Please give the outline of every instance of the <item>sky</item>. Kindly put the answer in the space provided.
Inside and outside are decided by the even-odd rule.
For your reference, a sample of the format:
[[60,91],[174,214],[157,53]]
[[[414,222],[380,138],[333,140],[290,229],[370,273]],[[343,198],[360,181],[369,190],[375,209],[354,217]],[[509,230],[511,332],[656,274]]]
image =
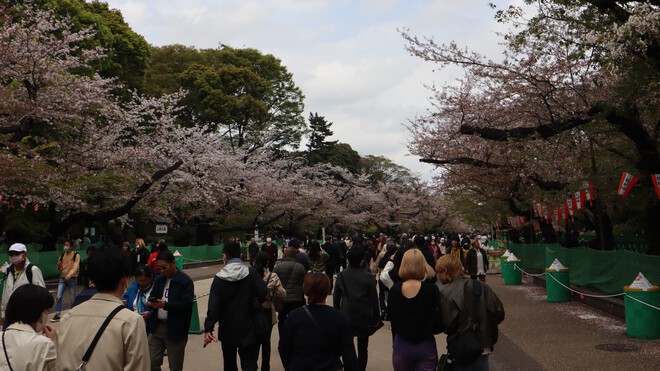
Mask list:
[[433,71],[438,67],[411,55],[405,50],[405,43],[398,30],[406,29],[417,37],[433,37],[437,43],[455,42],[496,60],[502,52],[497,33],[505,30],[494,19],[494,12],[487,3],[492,2],[500,9],[521,0],[352,0],[106,0],[110,7],[120,10],[128,24],[151,44],[157,46],[181,44],[198,48],[217,48],[222,44],[237,48],[252,48],[279,58],[292,74],[295,82],[305,95],[305,119],[313,111],[332,123],[333,136],[329,139],[350,144],[361,156],[380,155],[408,168],[428,181],[439,172],[430,165],[420,163],[418,157],[410,155],[407,148],[410,137],[405,124],[430,109],[428,85],[440,86],[454,84],[461,71],[456,69]]

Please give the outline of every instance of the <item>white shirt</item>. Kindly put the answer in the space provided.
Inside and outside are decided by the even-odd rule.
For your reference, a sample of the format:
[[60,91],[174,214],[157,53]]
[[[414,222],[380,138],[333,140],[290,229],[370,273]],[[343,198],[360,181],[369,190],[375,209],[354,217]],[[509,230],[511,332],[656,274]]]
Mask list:
[[[168,302],[169,292],[169,287],[171,282],[171,278],[168,278],[165,285],[163,293],[163,297],[161,299],[165,301],[166,303]],[[159,320],[163,320],[163,321],[167,320],[168,316],[168,314],[167,310],[163,309],[159,309],[157,315]]]
[[476,251],[477,263],[477,275],[486,275],[484,263],[483,258],[483,256],[480,249],[477,249]]

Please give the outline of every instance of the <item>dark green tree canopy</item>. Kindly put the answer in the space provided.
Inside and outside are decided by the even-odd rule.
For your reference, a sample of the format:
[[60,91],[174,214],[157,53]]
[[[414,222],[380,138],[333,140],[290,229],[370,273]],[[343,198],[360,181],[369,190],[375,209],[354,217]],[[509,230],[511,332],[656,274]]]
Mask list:
[[[205,49],[199,50],[178,45],[172,45],[153,49],[152,68],[149,72],[149,93],[156,95],[172,92],[183,87],[188,93],[182,102],[184,109],[182,120],[183,125],[206,125],[213,131],[222,134],[231,144],[233,148],[268,145],[277,150],[288,147],[294,149],[298,147],[306,128],[302,113],[304,108],[302,91],[295,85],[292,74],[282,65],[280,60],[270,54],[266,55],[255,49],[237,49],[222,45],[219,49]],[[260,139],[265,133],[270,143],[262,143]]]

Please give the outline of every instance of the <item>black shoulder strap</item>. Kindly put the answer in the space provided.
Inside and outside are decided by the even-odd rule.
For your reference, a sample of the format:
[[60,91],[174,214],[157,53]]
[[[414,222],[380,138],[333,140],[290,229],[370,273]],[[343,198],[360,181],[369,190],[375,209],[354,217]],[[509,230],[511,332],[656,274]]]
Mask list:
[[472,315],[473,329],[477,329],[479,325],[478,305],[479,299],[482,293],[482,286],[480,282],[476,280],[472,280],[473,286],[473,296],[472,300],[473,302]]
[[26,270],[25,273],[28,281],[31,285],[33,282],[32,283],[33,278],[33,274],[32,270],[33,264],[31,263],[26,266]]
[[83,356],[81,365],[78,368],[78,370],[84,370],[84,366],[86,365],[90,358],[94,349],[106,327],[107,327],[113,317],[120,311],[126,308],[123,304],[117,307],[108,315],[96,334]]
[[14,273],[14,266],[12,263],[7,269],[5,272],[4,278],[5,280],[6,281],[9,275]]
[[7,363],[8,366],[10,371],[13,371],[8,355],[7,349],[5,343],[5,337],[6,329],[5,329],[2,334],[2,342],[3,348]]

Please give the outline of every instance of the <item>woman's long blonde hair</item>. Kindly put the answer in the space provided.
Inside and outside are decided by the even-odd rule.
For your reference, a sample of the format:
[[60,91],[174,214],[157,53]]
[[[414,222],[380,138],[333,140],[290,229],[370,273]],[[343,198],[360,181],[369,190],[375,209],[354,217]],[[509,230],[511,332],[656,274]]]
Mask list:
[[401,264],[399,268],[398,274],[401,279],[406,280],[412,279],[421,280],[433,277],[435,273],[432,267],[427,264],[423,254],[418,248],[413,248],[404,253]]

